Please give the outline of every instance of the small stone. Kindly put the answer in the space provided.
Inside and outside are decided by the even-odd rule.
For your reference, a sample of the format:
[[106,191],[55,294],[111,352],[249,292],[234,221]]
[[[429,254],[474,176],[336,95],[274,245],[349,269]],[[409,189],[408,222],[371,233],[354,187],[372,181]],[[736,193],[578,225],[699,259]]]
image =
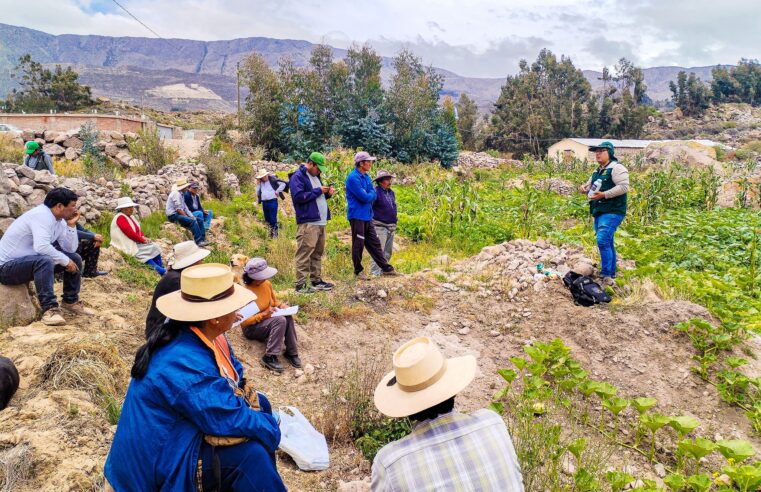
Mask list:
[[570,461],[571,460],[567,458],[562,461],[561,468],[562,473],[569,476],[573,476],[576,472],[576,466]]
[[387,298],[388,295],[386,291],[382,289],[377,291],[377,297],[383,299]]
[[664,478],[667,474],[664,464],[658,463],[654,466],[654,470],[657,476],[661,478]]
[[726,474],[722,474],[715,479],[715,484],[721,486],[730,486],[731,484],[731,478]]
[[470,328],[466,327],[465,327],[457,331],[461,335],[468,335],[470,332]]
[[298,378],[304,375],[304,371],[301,369],[296,369],[294,372],[294,377],[297,378]]
[[493,337],[497,337],[501,335],[501,333],[499,331],[495,330],[491,330],[489,333],[489,335]]
[[303,369],[304,374],[309,375],[314,373],[315,372],[315,368],[311,363],[310,365],[309,363],[305,365]]

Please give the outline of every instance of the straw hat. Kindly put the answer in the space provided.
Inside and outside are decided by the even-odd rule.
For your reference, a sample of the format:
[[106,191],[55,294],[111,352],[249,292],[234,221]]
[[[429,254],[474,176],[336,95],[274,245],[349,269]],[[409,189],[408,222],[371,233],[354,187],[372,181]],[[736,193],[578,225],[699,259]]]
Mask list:
[[120,210],[126,208],[132,207],[136,207],[139,205],[133,201],[132,198],[128,197],[121,197],[117,199],[116,210]]
[[255,179],[261,179],[264,177],[269,175],[269,172],[265,169],[261,169],[256,176]]
[[190,322],[195,321],[204,321],[226,315],[238,310],[257,299],[256,295],[249,290],[233,283],[233,272],[229,266],[217,263],[196,265],[183,270],[181,276],[181,289],[158,298],[156,305],[159,311],[171,320]]
[[248,261],[244,268],[244,272],[253,280],[266,280],[272,277],[279,271],[273,267],[269,267],[265,259],[257,257]]
[[190,186],[190,182],[189,184],[187,177],[183,177],[178,179],[177,179],[174,185],[174,189],[178,191],[181,191]]
[[434,343],[427,337],[418,337],[404,344],[393,354],[393,371],[384,376],[376,388],[374,396],[374,404],[380,412],[390,417],[406,417],[424,410],[449,399],[467,387],[474,378],[477,365],[475,357],[471,355],[460,357],[445,359]]
[[374,180],[376,182],[385,178],[396,178],[396,176],[384,170],[379,170]]
[[190,240],[176,244],[173,248],[174,257],[170,267],[174,270],[180,270],[190,266],[206,258],[211,252],[211,251],[204,249],[198,247],[194,241]]

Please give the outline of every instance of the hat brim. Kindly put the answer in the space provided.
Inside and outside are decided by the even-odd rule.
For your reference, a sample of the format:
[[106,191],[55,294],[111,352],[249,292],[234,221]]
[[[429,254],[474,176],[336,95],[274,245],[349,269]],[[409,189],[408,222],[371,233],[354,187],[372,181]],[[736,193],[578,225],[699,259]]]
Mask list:
[[226,315],[238,310],[256,300],[256,295],[249,290],[235,283],[233,294],[221,300],[209,302],[193,302],[182,299],[181,291],[176,291],[165,295],[158,298],[156,304],[158,310],[168,318],[173,320],[186,322],[199,321],[205,321]]
[[477,362],[473,355],[447,359],[447,367],[445,373],[436,383],[420,391],[410,392],[402,390],[398,384],[387,385],[395,375],[394,371],[385,375],[377,386],[374,395],[374,402],[377,409],[386,416],[395,418],[406,417],[422,411],[455,396],[469,385],[475,377]]
[[321,172],[327,172],[328,168],[327,165],[323,164],[316,164],[318,168]]
[[180,270],[190,266],[206,258],[211,254],[211,250],[201,249],[192,254],[178,261],[173,261],[170,267],[174,270]]
[[39,150],[39,146],[38,148],[32,149],[27,148],[25,149],[25,153],[29,155],[33,154],[35,151]]
[[186,189],[190,186],[190,182],[186,184],[181,186],[173,185],[174,190],[179,191],[181,191]]
[[264,177],[269,176],[269,173],[266,173],[258,175],[254,178],[256,179],[260,179]]
[[594,146],[592,146],[587,149],[590,151],[595,152],[599,150],[612,150],[608,147]]
[[138,204],[133,202],[132,203],[120,205],[114,208],[117,210],[120,210],[126,208],[131,208],[138,207]]
[[377,177],[373,180],[377,182],[378,181],[389,178],[389,179],[394,178],[395,180],[396,176],[397,175],[387,175],[383,176]]
[[278,270],[272,267],[268,267],[263,270],[254,274],[247,274],[251,279],[256,280],[267,280],[271,278],[277,274]]

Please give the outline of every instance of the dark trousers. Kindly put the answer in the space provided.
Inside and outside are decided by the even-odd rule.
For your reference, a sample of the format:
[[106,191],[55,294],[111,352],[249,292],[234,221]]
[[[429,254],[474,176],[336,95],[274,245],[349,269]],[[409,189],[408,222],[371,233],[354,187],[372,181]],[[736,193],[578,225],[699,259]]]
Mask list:
[[79,270],[75,273],[66,272],[63,266],[56,265],[51,257],[40,255],[32,255],[9,261],[0,267],[0,283],[7,285],[17,285],[27,283],[33,280],[35,284],[35,289],[43,312],[58,306],[57,300],[54,291],[54,276],[56,272],[63,272],[63,301],[67,303],[74,303],[78,301],[81,282],[82,260],[78,254],[74,253],[62,252],[77,264]]
[[265,220],[268,224],[271,238],[274,238],[278,236],[278,221],[277,217],[278,207],[278,199],[268,200],[262,201],[262,208]]
[[80,240],[77,252],[81,257],[83,264],[82,277],[94,277],[97,273],[98,261],[100,253],[100,247],[96,247],[94,241],[90,240]]
[[289,356],[298,356],[297,337],[294,320],[291,316],[281,316],[279,317],[271,317],[253,325],[249,325],[243,329],[244,335],[247,339],[266,342],[265,356],[280,355],[283,351],[283,346],[285,346],[285,354]]
[[350,219],[350,223],[352,235],[352,258],[354,269],[354,274],[357,275],[361,273],[363,269],[361,262],[363,254],[363,250],[366,248],[372,259],[380,268],[384,272],[392,271],[393,267],[388,262],[385,257],[381,244],[374,227],[371,221],[364,221],[356,219]]
[[173,214],[167,217],[170,222],[177,223],[183,227],[191,231],[195,242],[198,243],[205,239],[205,229],[203,219],[200,219],[194,216],[189,217],[184,215],[177,214]]

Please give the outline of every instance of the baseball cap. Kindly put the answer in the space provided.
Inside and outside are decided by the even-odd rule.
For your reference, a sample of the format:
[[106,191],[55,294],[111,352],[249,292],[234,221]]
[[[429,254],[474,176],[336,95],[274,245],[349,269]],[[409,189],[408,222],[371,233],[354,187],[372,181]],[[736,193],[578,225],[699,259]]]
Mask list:
[[317,166],[321,172],[327,172],[326,160],[324,155],[318,152],[312,152],[309,156],[308,160],[317,165]]
[[25,148],[25,153],[27,154],[31,154],[38,150],[40,146],[38,142],[37,142],[33,140],[27,142]]
[[356,164],[363,161],[375,161],[376,157],[371,156],[368,152],[364,151],[363,151],[356,153],[354,157],[354,163]]
[[610,151],[610,153],[613,153],[615,149],[613,144],[611,142],[607,141],[603,141],[603,142],[596,146],[590,146],[589,149],[590,151],[594,152],[598,150],[602,150],[604,149]]

